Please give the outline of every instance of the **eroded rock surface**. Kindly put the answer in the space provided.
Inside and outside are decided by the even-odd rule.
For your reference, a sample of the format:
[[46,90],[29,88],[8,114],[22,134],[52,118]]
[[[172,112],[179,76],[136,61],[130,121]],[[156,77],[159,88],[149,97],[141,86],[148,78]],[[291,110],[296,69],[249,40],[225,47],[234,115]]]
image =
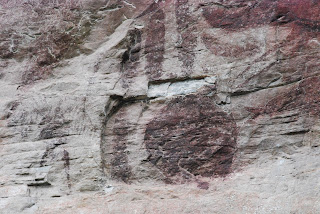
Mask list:
[[230,170],[236,148],[237,132],[236,124],[232,116],[216,107],[215,103],[211,97],[189,95],[182,98],[181,97],[171,100],[163,110],[147,125],[145,139],[146,148],[150,154],[148,160],[160,169],[169,179],[178,175],[184,179],[189,179],[193,176],[213,177],[214,175],[219,176],[224,176],[232,172]]
[[66,0],[52,1],[30,0],[0,0],[0,213],[234,213],[319,213],[320,114],[320,2],[316,0],[199,0]]

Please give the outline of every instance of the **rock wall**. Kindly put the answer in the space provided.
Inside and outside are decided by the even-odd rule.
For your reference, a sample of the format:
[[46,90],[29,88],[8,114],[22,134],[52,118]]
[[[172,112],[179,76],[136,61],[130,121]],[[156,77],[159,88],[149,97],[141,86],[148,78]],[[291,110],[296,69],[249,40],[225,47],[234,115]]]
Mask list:
[[320,155],[320,2],[315,0],[81,0],[0,0],[0,213],[214,213],[320,213],[319,197]]

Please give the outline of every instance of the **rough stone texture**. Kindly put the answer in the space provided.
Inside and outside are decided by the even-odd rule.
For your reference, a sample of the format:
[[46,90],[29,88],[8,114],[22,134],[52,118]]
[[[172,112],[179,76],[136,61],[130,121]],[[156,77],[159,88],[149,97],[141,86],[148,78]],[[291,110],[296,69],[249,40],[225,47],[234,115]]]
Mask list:
[[320,213],[320,146],[320,2],[316,0],[174,0],[0,0],[0,213],[263,213]]
[[219,176],[224,176],[230,173],[230,170],[236,148],[237,132],[237,128],[233,117],[225,112],[217,108],[214,101],[211,97],[203,96],[188,95],[184,97],[179,97],[171,100],[166,106],[147,126],[145,133],[145,140],[146,148],[150,154],[147,160],[159,168],[167,178],[167,182],[172,182],[172,177],[181,177],[181,179],[177,178],[176,182],[182,179],[187,181],[194,176],[213,177],[214,175]]

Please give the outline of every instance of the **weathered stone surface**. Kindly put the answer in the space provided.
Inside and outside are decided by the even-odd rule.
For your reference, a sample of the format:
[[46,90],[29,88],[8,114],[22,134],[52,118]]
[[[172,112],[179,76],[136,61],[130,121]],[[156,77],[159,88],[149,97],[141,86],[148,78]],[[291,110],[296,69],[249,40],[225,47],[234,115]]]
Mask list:
[[320,3],[316,0],[204,0],[200,1],[192,0],[61,0],[57,1],[27,0],[0,0],[0,213],[236,213],[320,213],[319,197],[320,155],[320,33]]
[[195,176],[211,177],[216,176],[225,176],[231,172],[231,166],[236,148],[237,135],[238,135],[236,124],[232,116],[216,107],[214,101],[211,97],[203,96],[189,95],[185,97],[172,99],[166,106],[147,126],[145,133],[145,142],[149,155],[147,160],[160,169],[167,178],[167,182],[180,182],[184,180],[188,180]]

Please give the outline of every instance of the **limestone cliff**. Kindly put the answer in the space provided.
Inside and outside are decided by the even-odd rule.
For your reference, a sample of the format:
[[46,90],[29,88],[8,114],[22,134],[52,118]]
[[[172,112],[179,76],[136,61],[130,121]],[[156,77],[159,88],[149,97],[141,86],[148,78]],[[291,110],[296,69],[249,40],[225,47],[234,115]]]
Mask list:
[[0,213],[229,213],[320,213],[320,32],[320,0],[0,0]]

